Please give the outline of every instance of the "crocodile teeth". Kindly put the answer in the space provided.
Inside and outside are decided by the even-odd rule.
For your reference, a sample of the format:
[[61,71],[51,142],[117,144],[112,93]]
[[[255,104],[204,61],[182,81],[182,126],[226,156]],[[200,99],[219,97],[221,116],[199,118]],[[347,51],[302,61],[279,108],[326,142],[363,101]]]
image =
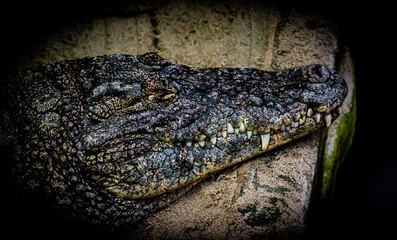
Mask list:
[[233,127],[229,122],[227,125],[227,133],[234,133],[234,128]]
[[304,124],[306,120],[306,116],[303,116],[299,121],[299,125],[303,125]]
[[316,113],[315,116],[315,120],[318,124],[320,122],[321,118],[321,113]]
[[252,131],[248,130],[247,132],[247,136],[249,140],[250,139],[252,135]]
[[215,146],[217,139],[217,137],[215,136],[213,136],[210,140],[212,144],[214,144]]
[[221,132],[222,137],[226,138],[227,136],[227,131],[225,130]]
[[245,133],[246,131],[245,126],[243,122],[241,122],[240,125],[239,132],[241,133]]
[[[208,138],[212,145],[207,145],[207,147],[216,145],[220,137],[227,139],[228,134],[233,134],[246,133],[248,141],[254,136],[259,135],[261,142],[261,147],[262,151],[267,151],[270,140],[270,129],[266,129],[268,133],[263,134],[259,134],[256,129],[247,130],[246,126],[245,121],[242,121],[237,128],[234,128],[230,122],[227,123],[227,129],[219,129],[212,137]],[[332,122],[332,117],[331,113],[326,114],[320,112],[316,112],[311,108],[309,108],[306,115],[302,113],[300,118],[296,117],[296,121],[289,119],[289,122],[278,125],[272,125],[272,131],[281,131],[278,133],[289,131],[291,130],[295,131],[294,128],[298,128],[300,125],[304,125],[307,120],[310,124],[311,119],[308,119],[312,116],[316,123],[320,123],[324,115],[324,120],[326,127],[330,126]],[[205,147],[206,143],[205,138],[207,137],[204,135],[200,135],[200,137],[195,137],[194,142],[191,140],[185,143],[187,147],[198,146]],[[178,147],[182,143],[176,143]]]
[[261,137],[261,147],[264,152],[267,148],[269,143],[270,138],[270,134],[263,134],[265,135],[260,135]]
[[310,117],[308,118],[312,117],[313,113],[313,110],[310,108],[309,108],[307,113],[307,117]]
[[326,126],[329,127],[331,123],[332,118],[331,115],[332,114],[327,114],[325,117],[326,122]]

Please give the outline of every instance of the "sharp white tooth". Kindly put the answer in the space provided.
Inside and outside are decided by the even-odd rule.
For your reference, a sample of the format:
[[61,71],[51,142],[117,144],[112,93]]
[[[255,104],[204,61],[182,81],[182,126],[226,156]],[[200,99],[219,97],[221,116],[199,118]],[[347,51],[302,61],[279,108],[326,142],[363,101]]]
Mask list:
[[212,144],[214,144],[215,146],[217,139],[217,137],[215,136],[213,136],[210,140]]
[[299,125],[303,125],[304,124],[306,120],[306,116],[303,116],[299,121]]
[[205,141],[203,140],[201,141],[199,141],[198,144],[202,147],[204,147],[205,143]]
[[229,123],[227,125],[227,132],[230,133],[234,133],[234,129],[232,125]]
[[309,117],[309,118],[313,116],[313,111],[310,107],[307,112],[307,117]]
[[243,122],[241,122],[240,125],[239,132],[241,133],[245,133],[246,131],[245,126]]
[[253,135],[257,135],[257,131],[255,130],[253,130]]
[[224,130],[221,132],[222,137],[226,138],[227,136],[227,132],[228,131]]
[[217,132],[217,137],[221,137],[221,132]]
[[186,146],[191,147],[192,146],[192,142],[191,141],[187,141],[189,142],[186,142]]
[[286,129],[284,123],[281,128],[281,131],[283,131],[283,133]]
[[298,123],[293,121],[291,125],[294,129],[295,128],[298,126]]
[[340,115],[342,112],[342,111],[341,107],[339,107],[338,106],[337,111]]
[[320,122],[321,118],[321,113],[316,113],[315,116],[315,120],[318,124]]
[[326,126],[329,127],[331,123],[332,118],[331,115],[332,114],[327,114],[325,117],[326,122]]
[[235,134],[238,134],[239,132],[239,128],[235,128],[234,130]]
[[288,132],[291,128],[291,127],[290,125],[286,126],[285,130],[286,129]]
[[270,134],[263,134],[265,135],[261,135],[261,147],[264,152],[267,148],[269,143],[270,138]]
[[248,139],[250,139],[252,135],[252,131],[248,130],[247,131],[247,135]]
[[247,119],[245,119],[244,118],[243,123],[246,129],[247,126]]

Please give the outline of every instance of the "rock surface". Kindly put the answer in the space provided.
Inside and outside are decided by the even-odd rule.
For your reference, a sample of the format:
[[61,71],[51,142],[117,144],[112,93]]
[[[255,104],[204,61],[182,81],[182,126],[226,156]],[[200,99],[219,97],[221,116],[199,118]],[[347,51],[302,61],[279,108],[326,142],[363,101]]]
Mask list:
[[138,225],[132,227],[131,238],[136,237],[148,239],[250,239],[254,237],[262,237],[290,239],[298,238],[305,230],[308,210],[314,203],[320,204],[326,200],[332,192],[332,184],[338,167],[351,142],[355,118],[355,99],[352,66],[347,49],[341,46],[332,23],[318,14],[305,10],[281,8],[275,5],[262,5],[254,3],[203,2],[174,1],[165,3],[161,1],[153,5],[125,5],[125,15],[74,20],[43,38],[34,46],[26,49],[24,55],[15,62],[16,68],[24,68],[42,63],[106,54],[121,53],[134,55],[152,51],[177,63],[200,67],[253,67],[266,70],[277,70],[314,63],[324,64],[332,68],[337,68],[348,83],[350,94],[344,104],[342,116],[326,131],[313,134],[271,151],[210,178],[197,185],[187,194],[161,211],[156,213]]

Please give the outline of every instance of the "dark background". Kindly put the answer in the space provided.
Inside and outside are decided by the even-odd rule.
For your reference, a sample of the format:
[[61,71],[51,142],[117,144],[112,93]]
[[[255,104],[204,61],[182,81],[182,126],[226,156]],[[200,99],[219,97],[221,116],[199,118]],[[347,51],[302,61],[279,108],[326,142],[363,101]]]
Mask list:
[[[285,2],[284,7],[300,7],[304,4],[321,12],[335,21],[339,29],[339,39],[349,46],[352,51],[355,69],[357,93],[357,119],[355,136],[350,150],[338,173],[334,199],[329,208],[311,227],[307,237],[327,239],[345,237],[353,238],[366,237],[386,238],[394,235],[397,222],[397,156],[395,142],[397,124],[395,106],[397,74],[396,57],[396,17],[395,6],[384,4],[378,1],[354,1],[350,4],[346,1],[304,2]],[[99,9],[105,6],[120,10],[120,1],[77,1],[14,1],[10,3],[2,3],[1,14],[2,46],[1,66],[6,66],[7,60],[19,54],[26,42],[35,41],[36,37],[48,33],[59,25],[71,18],[93,14]],[[2,189],[0,211],[2,218],[1,231],[4,236],[12,236],[17,239],[23,236],[46,238],[99,237],[92,233],[84,232],[84,226],[78,226],[53,219],[51,213],[43,214],[41,207],[46,206],[46,202],[33,201],[36,205],[27,204],[16,196],[9,193],[10,186],[7,185],[8,175],[2,175],[0,185]]]
[[345,6],[341,0],[340,5],[336,5],[330,8],[335,14],[335,20],[339,26],[341,40],[346,42],[352,50],[356,76],[357,98],[357,115],[356,130],[352,146],[345,161],[341,166],[337,178],[334,202],[320,225],[334,237],[344,236],[355,239],[359,237],[381,239],[390,239],[394,235],[397,222],[397,155],[395,143],[396,129],[394,122],[397,116],[394,112],[397,94],[397,79],[394,73],[396,69],[396,36],[393,32],[396,22],[396,13],[392,5],[387,5],[382,2],[374,2],[364,1]]
[[366,1],[362,2],[354,1],[349,6],[347,1],[330,2],[318,5],[321,9],[328,8],[330,14],[337,24],[340,32],[340,39],[346,43],[352,51],[355,70],[357,95],[357,115],[356,130],[352,144],[346,159],[340,167],[337,177],[334,199],[329,209],[318,221],[313,232],[314,236],[319,233],[326,238],[333,239],[343,237],[347,239],[371,238],[380,239],[390,239],[394,235],[397,222],[397,155],[395,143],[396,129],[394,122],[397,116],[394,112],[397,94],[397,79],[394,73],[396,66],[396,36],[393,32],[396,22],[396,13],[391,5],[385,4],[381,1],[373,2]]

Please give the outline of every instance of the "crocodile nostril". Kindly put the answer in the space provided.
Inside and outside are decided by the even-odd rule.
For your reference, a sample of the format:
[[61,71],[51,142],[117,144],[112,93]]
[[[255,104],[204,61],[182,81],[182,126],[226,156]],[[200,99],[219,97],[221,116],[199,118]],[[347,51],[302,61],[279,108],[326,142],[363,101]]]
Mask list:
[[321,79],[323,76],[323,74],[325,69],[322,69],[324,68],[320,65],[317,65],[314,71],[314,73],[320,77]]
[[330,72],[331,70],[321,65],[315,65],[313,66],[312,66],[311,70],[309,73],[313,79],[312,78],[313,82],[319,83],[323,83],[327,81],[330,77]]

